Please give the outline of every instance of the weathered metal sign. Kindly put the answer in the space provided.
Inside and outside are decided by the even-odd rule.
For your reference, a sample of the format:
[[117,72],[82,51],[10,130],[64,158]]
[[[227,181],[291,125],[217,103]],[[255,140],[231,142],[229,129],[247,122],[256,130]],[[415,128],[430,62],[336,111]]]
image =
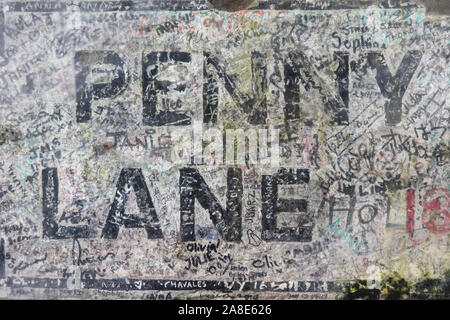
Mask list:
[[5,2],[0,13],[0,239],[0,297],[74,298],[189,298],[306,299],[350,297],[355,282],[379,297],[380,292],[389,298],[389,283],[403,277],[408,284],[400,293],[423,294],[418,284],[428,276],[443,281],[448,270],[449,193],[448,178],[448,17],[429,16],[421,6],[358,9],[347,7],[284,8],[264,1],[254,10],[234,12],[214,11],[206,2],[198,5],[182,1],[163,3],[137,1]]

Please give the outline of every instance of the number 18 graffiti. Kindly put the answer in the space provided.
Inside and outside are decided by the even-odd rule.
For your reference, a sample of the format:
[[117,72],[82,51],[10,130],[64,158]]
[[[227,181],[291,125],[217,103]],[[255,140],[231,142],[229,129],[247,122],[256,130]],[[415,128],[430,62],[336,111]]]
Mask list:
[[[422,223],[428,230],[434,233],[442,233],[450,231],[450,216],[449,212],[450,204],[449,200],[450,196],[450,192],[444,188],[440,188],[438,189],[434,188],[426,191],[423,200],[423,206],[424,210],[422,216]],[[407,204],[406,228],[412,237],[414,229],[415,190],[411,189],[408,189],[406,198]]]

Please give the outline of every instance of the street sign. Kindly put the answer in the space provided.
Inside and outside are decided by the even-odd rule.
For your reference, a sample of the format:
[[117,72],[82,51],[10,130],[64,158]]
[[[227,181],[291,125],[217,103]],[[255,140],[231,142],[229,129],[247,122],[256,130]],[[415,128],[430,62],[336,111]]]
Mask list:
[[0,297],[136,299],[212,298],[281,299],[332,299],[345,297],[348,286],[363,279],[368,289],[379,289],[384,277],[394,272],[411,281],[421,281],[423,269],[440,279],[448,265],[443,255],[448,249],[449,214],[448,167],[448,17],[427,15],[425,8],[411,5],[395,7],[370,6],[363,9],[344,4],[283,6],[265,0],[245,11],[216,11],[209,3],[128,1],[24,2],[3,2],[0,20]]

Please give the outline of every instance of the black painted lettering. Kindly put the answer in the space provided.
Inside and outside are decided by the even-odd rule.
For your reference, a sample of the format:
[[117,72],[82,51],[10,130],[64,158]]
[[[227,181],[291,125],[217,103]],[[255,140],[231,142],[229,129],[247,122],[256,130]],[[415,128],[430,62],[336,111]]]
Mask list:
[[180,171],[180,221],[181,237],[182,241],[195,241],[195,199],[197,199],[203,208],[208,210],[211,220],[225,241],[236,242],[241,241],[242,231],[242,196],[243,190],[241,169],[229,168],[227,175],[227,197],[226,210],[224,210],[215,196],[211,191],[197,169],[193,168],[182,168]]
[[[104,228],[102,232],[102,238],[115,239],[118,237],[120,226],[128,228],[145,228],[148,239],[154,239],[163,238],[159,220],[155,209],[141,169],[137,168],[123,168],[117,183],[117,190]],[[125,214],[125,206],[128,200],[131,187],[134,191],[136,196],[137,205],[143,217],[130,214]]]
[[89,238],[90,234],[90,231],[87,225],[77,226],[60,226],[56,220],[58,209],[59,183],[57,168],[47,168],[42,171],[42,183],[43,197],[42,201],[43,209],[42,209],[44,218],[43,223],[43,237],[51,239]]
[[[305,169],[296,169],[296,172],[292,169],[287,169],[281,168],[277,174],[272,176],[268,175],[263,175],[261,188],[262,194],[262,226],[263,230],[262,234],[264,241],[291,241],[306,242],[312,240],[312,217],[307,216],[307,201],[304,199],[278,199],[278,185],[286,184],[293,185],[305,183],[309,183],[309,170]],[[299,214],[298,227],[277,227],[277,215],[284,212],[295,212]]]
[[409,50],[406,53],[394,77],[393,77],[386,64],[383,54],[380,52],[372,52],[368,53],[368,62],[370,67],[376,69],[376,80],[383,96],[388,99],[385,105],[385,114],[386,124],[392,126],[399,124],[401,120],[401,114],[402,98],[409,84],[411,79],[419,64],[423,53],[415,50]]
[[116,53],[112,51],[76,51],[75,56],[76,84],[76,95],[77,101],[76,118],[78,123],[88,122],[91,118],[91,106],[93,101],[106,98],[114,98],[121,94],[126,88],[128,84],[128,78],[123,59]]
[[169,93],[174,91],[183,92],[186,90],[187,83],[176,83],[166,80],[158,80],[158,75],[161,71],[161,66],[163,63],[169,65],[185,64],[191,62],[191,54],[184,52],[152,52],[143,56],[142,74],[143,88],[143,121],[144,125],[153,126],[178,125],[187,125],[191,124],[191,117],[190,112],[181,107],[183,103],[179,100],[173,102]]
[[286,106],[284,111],[286,120],[294,120],[299,118],[301,109],[300,104],[300,89],[299,85],[302,84],[306,91],[313,89],[318,89],[325,106],[325,112],[331,116],[331,124],[348,125],[348,114],[349,94],[348,90],[349,82],[349,54],[345,52],[334,52],[334,58],[338,63],[338,67],[335,73],[336,75],[335,84],[338,94],[334,91],[329,91],[322,87],[318,81],[319,77],[317,73],[311,65],[307,56],[301,52],[290,52],[289,57],[284,64],[284,71],[285,91],[284,93]]
[[220,62],[218,57],[208,53],[204,53],[204,74],[203,97],[204,123],[217,123],[218,91],[217,79],[214,77],[215,73],[224,81],[224,86],[226,90],[231,96],[235,102],[248,116],[248,122],[251,124],[265,124],[267,116],[267,101],[266,97],[267,85],[267,68],[265,62],[265,56],[257,52],[252,52],[251,58],[252,70],[252,84],[254,84],[253,96],[244,95],[239,89],[239,85],[237,80],[226,72],[223,63]]

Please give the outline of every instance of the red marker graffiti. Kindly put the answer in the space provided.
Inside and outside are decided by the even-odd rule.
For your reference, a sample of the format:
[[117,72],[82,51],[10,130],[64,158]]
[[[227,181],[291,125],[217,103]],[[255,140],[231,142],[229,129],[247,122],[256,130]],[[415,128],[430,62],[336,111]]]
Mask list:
[[415,199],[415,190],[413,189],[409,189],[407,190],[406,199],[406,228],[411,238],[413,237],[414,229],[415,224],[414,223],[415,209],[414,211]]
[[437,233],[441,233],[445,232],[450,231],[450,213],[449,215],[450,201],[449,203],[450,194],[448,190],[444,188],[440,188],[438,189],[431,189],[427,191],[424,197],[423,204],[425,210],[422,217],[422,221],[426,228],[432,232]]

